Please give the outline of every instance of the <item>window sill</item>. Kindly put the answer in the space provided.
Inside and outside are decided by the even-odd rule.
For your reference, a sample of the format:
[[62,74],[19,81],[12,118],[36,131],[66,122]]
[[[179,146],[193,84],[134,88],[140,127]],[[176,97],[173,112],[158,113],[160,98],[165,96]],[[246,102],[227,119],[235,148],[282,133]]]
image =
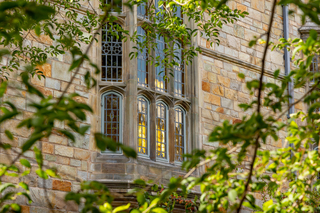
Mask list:
[[124,87],[127,85],[123,82],[117,82],[103,81],[99,81],[98,83],[99,87],[110,86],[119,86]]

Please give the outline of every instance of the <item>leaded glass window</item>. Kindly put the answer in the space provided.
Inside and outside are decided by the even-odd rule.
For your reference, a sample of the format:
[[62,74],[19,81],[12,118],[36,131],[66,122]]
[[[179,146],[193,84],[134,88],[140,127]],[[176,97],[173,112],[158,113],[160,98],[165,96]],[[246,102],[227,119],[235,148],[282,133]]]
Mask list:
[[112,7],[111,11],[117,11],[115,12],[122,11],[122,0],[106,0],[106,4],[110,4],[113,8]]
[[[137,61],[138,67],[138,83],[140,86],[144,86],[147,87],[148,85],[148,62],[147,64],[148,56],[147,49],[145,48],[141,49],[139,49]],[[142,43],[145,38],[145,30],[141,27],[140,26],[137,28],[138,38],[139,42]]]
[[145,18],[147,17],[146,10],[146,4],[147,6],[146,2],[143,2],[139,4],[137,8],[137,15],[141,17]]
[[103,95],[102,98],[103,109],[102,110],[102,132],[108,137],[112,139],[117,142],[121,142],[122,139],[121,134],[121,108],[122,100],[121,96],[117,93],[113,92],[108,92]]
[[143,97],[138,97],[138,153],[145,155],[149,155],[149,147],[148,143],[149,133],[149,119],[149,104],[147,100]]
[[[320,70],[320,55],[315,55],[312,60],[311,66],[310,67],[310,71],[314,73],[319,72]],[[314,82],[314,79],[311,81]]]
[[167,142],[167,111],[168,111],[167,107],[164,103],[160,102],[158,104],[157,102],[156,109],[157,113],[156,114],[156,142],[157,158],[162,159],[168,159],[167,152],[168,145]]
[[122,36],[120,32],[117,30],[121,29],[121,26],[117,24],[106,24],[102,31],[102,80],[104,81],[121,82],[122,80]]
[[158,36],[157,42],[156,57],[158,63],[159,61],[159,66],[156,67],[156,73],[155,82],[156,88],[158,91],[165,92],[167,91],[167,83],[165,78],[166,74],[164,65],[163,65],[162,61],[165,57],[164,51],[165,47],[165,42],[163,37],[162,36]]
[[182,162],[183,160],[183,155],[185,151],[185,114],[184,110],[179,107],[176,107],[175,110],[175,161]]
[[184,97],[185,93],[185,80],[184,82],[185,77],[184,64],[182,58],[182,54],[183,54],[182,50],[182,46],[179,44],[175,43],[174,46],[174,52],[176,57],[174,59],[177,64],[174,67],[174,94],[181,97]]

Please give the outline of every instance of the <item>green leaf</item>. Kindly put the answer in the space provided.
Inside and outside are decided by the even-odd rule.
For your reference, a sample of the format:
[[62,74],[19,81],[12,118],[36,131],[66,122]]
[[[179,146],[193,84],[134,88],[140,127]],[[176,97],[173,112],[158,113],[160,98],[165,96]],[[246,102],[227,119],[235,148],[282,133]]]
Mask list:
[[28,168],[31,168],[31,165],[29,161],[25,159],[20,159],[20,163],[24,166]]
[[15,212],[20,212],[21,208],[17,203],[13,203],[12,202],[11,207]]
[[12,134],[9,130],[5,130],[5,133],[7,137],[11,140],[13,140],[13,138],[14,138]]
[[48,179],[48,177],[46,173],[42,170],[41,169],[37,169],[36,171],[36,175],[37,173],[39,177],[44,179]]
[[4,97],[3,96],[6,91],[7,87],[7,81],[2,81],[0,85],[0,97]]
[[52,177],[57,177],[59,176],[55,173],[57,172],[52,171],[54,170],[48,169],[45,171],[46,174]]
[[263,210],[266,211],[267,211],[269,207],[273,204],[273,200],[271,198],[270,200],[264,203],[263,206]]
[[15,185],[11,183],[1,183],[0,186],[0,193],[4,191],[6,189],[10,187],[15,187]]
[[152,212],[159,213],[166,213],[168,212],[164,209],[159,207],[157,208],[152,209]]
[[41,133],[33,133],[27,141],[23,144],[22,148],[22,152],[26,152],[27,151],[39,140],[45,136]]
[[278,68],[274,73],[274,78],[278,78],[279,74],[280,74],[280,70]]
[[111,138],[107,137],[104,135],[100,133],[95,133],[95,137],[96,145],[101,151],[106,151],[107,149],[111,151],[116,151],[118,146],[117,142],[113,141]]
[[74,142],[75,142],[75,138],[73,134],[66,130],[58,130],[59,132],[63,134]]
[[244,79],[245,79],[245,75],[243,73],[239,73],[238,76],[239,78]]
[[231,189],[228,193],[228,197],[233,203],[235,201],[238,195],[237,191],[235,189]]
[[23,182],[19,182],[19,186],[20,186],[24,189],[28,191],[29,189],[29,188],[27,184]]
[[113,213],[115,213],[126,210],[130,207],[130,203],[126,204],[128,205],[116,207],[112,212]]
[[120,144],[119,146],[120,146],[123,151],[124,154],[128,157],[137,158],[137,154],[135,150],[136,149],[131,148],[131,147]]

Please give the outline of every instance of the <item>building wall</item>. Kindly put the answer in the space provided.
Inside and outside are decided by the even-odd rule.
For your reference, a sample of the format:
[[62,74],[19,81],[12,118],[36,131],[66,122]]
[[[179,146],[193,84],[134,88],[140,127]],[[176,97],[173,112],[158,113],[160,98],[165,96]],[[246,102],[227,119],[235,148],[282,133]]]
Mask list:
[[[28,206],[26,200],[21,200],[25,212],[49,212],[46,200],[50,200],[57,212],[75,212],[79,210],[77,206],[64,202],[63,198],[67,192],[80,190],[80,181],[87,180],[98,180],[109,184],[128,183],[137,178],[152,179],[164,184],[168,182],[170,177],[184,174],[177,165],[166,163],[154,162],[149,159],[139,158],[137,160],[129,159],[121,155],[111,155],[101,154],[95,147],[92,133],[101,130],[101,105],[100,98],[102,93],[110,89],[122,90],[125,97],[123,101],[124,106],[124,141],[126,145],[136,146],[137,141],[136,124],[135,118],[137,117],[136,101],[138,93],[137,87],[136,62],[128,59],[125,63],[124,84],[106,84],[100,81],[95,89],[87,90],[84,83],[84,75],[87,69],[91,69],[89,65],[85,63],[68,90],[69,93],[76,92],[81,95],[77,99],[92,106],[96,113],[88,116],[88,121],[84,123],[92,126],[90,131],[84,136],[76,136],[76,143],[73,143],[64,137],[55,133],[46,140],[41,141],[36,145],[44,152],[44,165],[57,167],[61,180],[51,178],[43,183],[41,179],[36,176],[35,171],[23,179],[29,185],[33,203]],[[226,120],[237,124],[245,113],[238,108],[238,103],[249,102],[255,97],[250,96],[245,86],[245,82],[259,77],[263,47],[259,45],[253,48],[248,47],[248,42],[255,36],[259,36],[267,31],[271,9],[271,1],[263,0],[236,0],[228,2],[231,8],[248,11],[250,15],[232,24],[225,25],[222,29],[219,38],[221,42],[219,46],[216,44],[211,48],[206,38],[198,37],[194,44],[201,46],[203,51],[189,68],[188,73],[194,81],[188,80],[191,107],[188,113],[191,132],[188,133],[188,152],[193,148],[211,149],[220,145],[208,142],[208,136],[214,127]],[[72,60],[71,55],[67,54],[56,58],[49,58],[47,63],[39,67],[47,78],[39,80],[34,77],[31,82],[45,94],[59,97],[71,78],[71,73],[67,72]],[[33,111],[27,105],[32,97],[28,97],[23,89],[19,90],[9,87],[4,98],[13,102],[23,113],[3,126],[14,133],[14,141],[8,141],[2,131],[1,138],[2,142],[10,143],[17,150],[30,134],[28,130],[15,128],[19,121],[31,115]],[[265,81],[274,82],[272,75],[275,69],[280,69],[282,77],[284,73],[282,51],[269,52],[267,57]],[[282,35],[282,7],[277,7],[274,25],[272,31],[272,41],[276,42]],[[290,17],[290,37],[299,37],[300,18],[296,14]],[[123,20],[123,26],[132,33],[136,28],[136,15],[128,12]],[[280,141],[272,141],[262,148],[271,149],[282,146],[286,135],[285,131],[280,131]],[[89,55],[96,59],[96,63],[100,64],[101,52],[100,44],[95,44]],[[27,41],[32,45],[53,44],[49,37],[41,36],[40,43],[28,37]],[[16,72],[9,77],[12,84],[21,86],[21,82]],[[0,162],[8,163],[10,159],[1,149]],[[132,50],[133,44],[128,42],[123,46],[128,51]],[[3,181],[17,182],[22,180],[5,177]],[[241,80],[237,76],[240,72],[246,74],[246,80]],[[299,98],[303,93],[303,89],[295,92],[295,98]],[[24,155],[29,158],[34,158],[34,153],[30,151]],[[306,106],[298,105],[295,110],[304,110]],[[59,122],[58,127],[64,128],[64,124]],[[45,192],[44,187],[48,192],[48,197],[44,196]],[[155,99],[162,97],[154,93]],[[81,45],[84,50],[86,45]],[[7,63],[4,59],[2,63]],[[267,108],[262,111],[267,112]],[[291,8],[298,12],[295,8]]]

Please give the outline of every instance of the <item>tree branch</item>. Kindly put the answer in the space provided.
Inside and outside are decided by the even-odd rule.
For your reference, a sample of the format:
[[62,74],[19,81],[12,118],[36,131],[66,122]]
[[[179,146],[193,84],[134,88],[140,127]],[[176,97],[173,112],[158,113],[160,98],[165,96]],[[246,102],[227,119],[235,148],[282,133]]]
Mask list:
[[[267,39],[262,60],[262,64],[261,73],[259,81],[258,96],[257,110],[257,114],[258,116],[261,112],[261,98],[263,83],[263,79],[265,71],[265,65],[267,52],[270,45],[270,36],[274,18],[275,9],[277,4],[277,0],[274,0],[270,19],[269,26],[268,30],[266,34],[267,35]],[[236,213],[240,213],[242,205],[246,197],[246,195],[249,189],[249,184],[250,184],[253,172],[254,165],[257,155],[257,153],[259,146],[260,133],[259,133],[255,141],[254,146],[254,151],[249,173],[245,186],[245,189],[239,204],[239,206]]]

